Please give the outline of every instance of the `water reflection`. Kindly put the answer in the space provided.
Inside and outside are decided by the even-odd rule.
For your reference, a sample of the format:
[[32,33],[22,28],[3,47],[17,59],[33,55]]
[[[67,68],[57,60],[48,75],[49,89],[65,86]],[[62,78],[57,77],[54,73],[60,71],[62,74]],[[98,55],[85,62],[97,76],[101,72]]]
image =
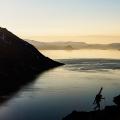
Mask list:
[[102,86],[104,87],[103,96],[107,97],[106,98],[106,103],[102,102],[101,107],[105,107],[103,106],[108,105],[114,104],[112,102],[113,97],[118,95],[120,92],[120,84],[119,80],[120,78],[119,73],[120,75],[120,70],[112,70],[105,72],[100,71],[96,72],[82,72],[68,69],[69,65],[68,63],[66,66],[64,66],[50,70],[39,76],[37,80],[33,83],[28,86],[24,87],[20,93],[8,102],[6,107],[3,106],[0,110],[0,118],[2,118],[2,120],[24,120],[28,119],[32,120],[36,119],[37,120],[41,119],[46,120],[61,120],[63,116],[67,115],[68,114],[73,110],[88,110],[86,111],[93,109],[92,102],[93,104],[94,96],[96,95],[96,91]]
[[[102,102],[101,106],[102,108],[106,105],[112,105],[113,103],[112,101],[113,97],[119,95],[120,91],[120,71],[119,67],[120,65],[120,61],[118,60],[101,60],[100,64],[96,63],[98,62],[93,59],[89,60],[89,59],[84,60],[78,59],[72,59],[62,60],[60,59],[61,62],[65,62],[66,64],[67,65],[63,66],[45,72],[38,77],[35,82],[23,87],[20,92],[7,102],[0,108],[0,119],[3,120],[28,120],[26,119],[33,120],[61,120],[63,116],[65,116],[70,113],[71,113],[72,110],[86,110],[88,111],[94,108],[92,104],[97,91],[102,85],[104,89],[102,94],[106,97],[106,101]],[[80,68],[81,67],[87,68],[88,66],[93,70],[93,65],[94,67],[94,71],[90,72],[89,73],[87,69],[81,71]],[[111,69],[116,65],[117,69]],[[103,72],[103,68],[107,68],[107,70]],[[98,70],[95,68],[98,68],[102,70]]]

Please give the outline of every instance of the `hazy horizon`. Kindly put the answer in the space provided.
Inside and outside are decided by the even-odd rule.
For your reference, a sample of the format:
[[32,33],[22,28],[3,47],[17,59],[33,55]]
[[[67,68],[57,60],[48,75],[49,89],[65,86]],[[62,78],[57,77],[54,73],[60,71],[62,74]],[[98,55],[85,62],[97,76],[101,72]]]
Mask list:
[[94,35],[90,35],[92,36],[41,36],[27,37],[23,37],[23,39],[36,41],[41,42],[84,42],[90,44],[107,44],[116,43],[120,43],[120,36],[100,36],[96,35],[98,36]]
[[[57,36],[82,36],[93,35],[116,36],[120,36],[120,6],[120,1],[118,0],[99,0],[101,1],[95,0],[43,0],[32,0],[28,1],[20,0],[1,0],[0,9],[1,21],[0,26],[6,28],[22,38],[26,38],[40,40],[41,36],[52,36],[50,35]],[[54,39],[54,41],[59,41],[56,39]]]

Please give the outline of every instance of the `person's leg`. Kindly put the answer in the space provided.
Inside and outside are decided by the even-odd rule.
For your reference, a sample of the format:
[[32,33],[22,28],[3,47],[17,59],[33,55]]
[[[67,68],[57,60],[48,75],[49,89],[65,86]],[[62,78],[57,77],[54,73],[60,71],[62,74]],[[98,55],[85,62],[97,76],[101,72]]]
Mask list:
[[100,109],[100,102],[97,103],[98,109],[99,111]]
[[98,107],[97,103],[96,106],[94,108],[95,112],[96,111]]

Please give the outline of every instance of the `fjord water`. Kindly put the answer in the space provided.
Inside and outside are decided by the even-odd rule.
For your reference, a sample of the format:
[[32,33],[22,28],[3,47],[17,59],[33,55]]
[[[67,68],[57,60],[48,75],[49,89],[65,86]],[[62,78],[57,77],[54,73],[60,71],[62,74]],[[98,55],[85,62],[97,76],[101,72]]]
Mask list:
[[0,106],[0,120],[61,120],[65,116],[74,110],[80,110],[78,111],[84,110],[88,111],[93,109],[93,104],[94,98],[102,85],[103,87],[102,95],[106,98],[102,103],[102,109],[106,105],[114,104],[112,101],[113,97],[120,94],[120,51],[110,50],[76,50],[70,51],[58,50],[54,51],[50,50],[48,51],[42,51],[42,53],[51,58],[59,61],[65,63],[65,65],[60,67],[55,68],[47,71],[41,74],[37,77],[35,81],[26,86],[17,93],[9,100]]

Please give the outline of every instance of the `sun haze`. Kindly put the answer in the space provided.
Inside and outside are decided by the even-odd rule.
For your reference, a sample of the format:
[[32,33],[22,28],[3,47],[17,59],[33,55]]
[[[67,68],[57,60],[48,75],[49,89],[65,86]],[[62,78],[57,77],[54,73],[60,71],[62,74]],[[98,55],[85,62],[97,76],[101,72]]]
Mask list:
[[[95,42],[95,40],[85,40],[80,38],[80,36],[98,36],[102,37],[107,36],[117,37],[117,39],[108,40],[104,38],[103,42],[107,43],[108,42],[119,42],[120,40],[120,13],[120,1],[118,0],[1,0],[0,3],[0,14],[1,16],[0,21],[0,25],[1,27],[5,27],[19,36],[23,38],[30,39],[38,40],[51,41],[70,40],[67,38],[71,38],[72,41],[77,40],[75,41]],[[62,35],[62,40],[61,38]]]

